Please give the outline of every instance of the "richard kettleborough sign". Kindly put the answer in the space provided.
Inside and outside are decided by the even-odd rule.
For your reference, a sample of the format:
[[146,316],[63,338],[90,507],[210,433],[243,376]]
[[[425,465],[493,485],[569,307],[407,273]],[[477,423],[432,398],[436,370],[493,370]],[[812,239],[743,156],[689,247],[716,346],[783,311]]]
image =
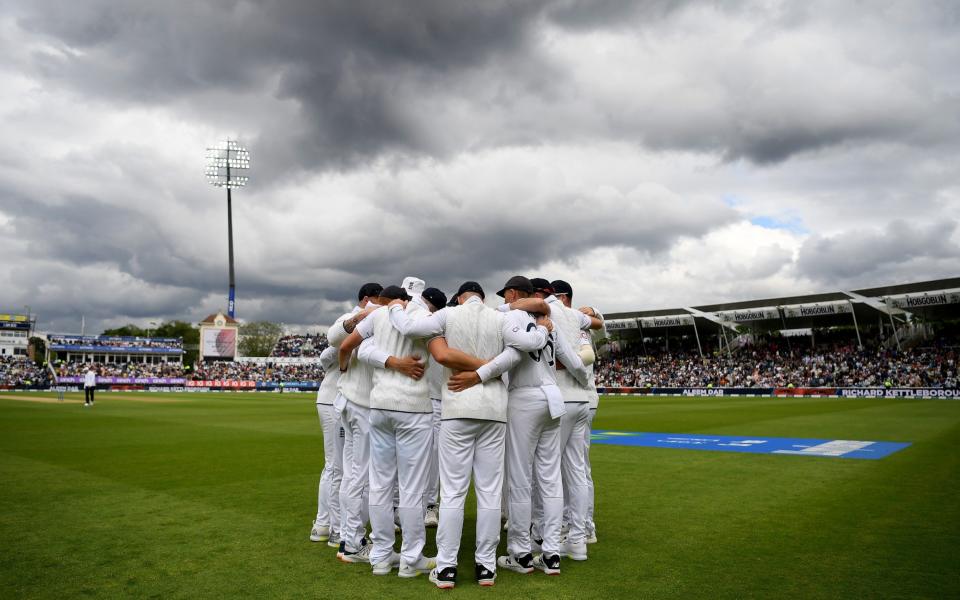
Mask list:
[[929,398],[960,399],[960,390],[956,389],[922,388],[841,388],[837,390],[837,396],[848,398]]

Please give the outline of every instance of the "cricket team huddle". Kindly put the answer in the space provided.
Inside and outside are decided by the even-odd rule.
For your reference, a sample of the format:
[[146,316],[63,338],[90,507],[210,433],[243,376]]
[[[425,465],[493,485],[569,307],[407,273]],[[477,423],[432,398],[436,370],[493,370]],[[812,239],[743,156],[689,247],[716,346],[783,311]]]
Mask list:
[[[472,477],[476,498],[475,581],[482,586],[493,586],[498,568],[528,574],[538,569],[551,576],[560,574],[561,558],[587,560],[587,545],[596,542],[589,451],[591,425],[599,402],[593,374],[595,351],[590,331],[604,328],[601,314],[591,307],[572,308],[572,288],[566,281],[514,276],[496,293],[505,301],[495,309],[485,305],[486,294],[478,282],[465,281],[449,301],[444,293],[411,276],[400,286],[362,285],[355,308],[337,319],[327,333],[330,346],[320,355],[326,373],[316,398],[323,433],[325,460],[318,491],[318,510],[309,539],[338,548],[337,558],[346,563],[369,563],[374,575],[390,575],[395,567],[404,579],[424,574],[439,588],[455,587],[465,502]],[[426,527],[436,527],[437,557],[425,557]],[[507,554],[496,556],[502,528],[507,532]],[[393,551],[398,531],[401,536],[400,553]]]

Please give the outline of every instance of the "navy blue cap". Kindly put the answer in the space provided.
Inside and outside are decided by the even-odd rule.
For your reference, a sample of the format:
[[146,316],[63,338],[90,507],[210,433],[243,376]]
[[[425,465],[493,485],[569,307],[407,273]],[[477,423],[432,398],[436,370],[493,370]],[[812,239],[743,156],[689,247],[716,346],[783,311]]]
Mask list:
[[468,292],[472,292],[477,293],[481,296],[481,298],[485,299],[485,293],[483,289],[480,284],[474,281],[466,281],[459,287],[456,295],[459,296],[464,293]]
[[423,290],[421,296],[425,299],[436,309],[443,308],[447,303],[446,295],[440,290],[436,288],[431,287]]
[[510,278],[501,290],[497,292],[498,296],[505,297],[505,292],[510,289],[515,289],[529,293],[533,293],[535,290],[530,280],[523,276],[518,275]]

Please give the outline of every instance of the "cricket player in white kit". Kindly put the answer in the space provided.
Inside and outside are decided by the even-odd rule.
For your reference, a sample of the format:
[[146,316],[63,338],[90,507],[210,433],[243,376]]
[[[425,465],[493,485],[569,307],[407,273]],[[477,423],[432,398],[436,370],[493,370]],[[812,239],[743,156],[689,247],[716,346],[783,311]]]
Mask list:
[[442,389],[445,377],[443,367],[435,359],[428,362],[425,378],[428,380],[429,394],[433,410],[432,422],[433,442],[430,454],[428,458],[428,478],[424,498],[425,512],[424,521],[425,527],[437,527],[439,520],[439,439],[442,404]]
[[[369,398],[370,463],[369,468],[369,505],[373,544],[369,559],[375,575],[386,575],[399,564],[399,577],[411,577],[430,571],[435,565],[435,561],[422,555],[426,540],[425,534],[423,498],[427,480],[428,457],[432,447],[432,404],[428,396],[428,384],[425,379],[407,377],[403,372],[377,367],[373,373],[373,384]],[[372,312],[342,344],[339,351],[341,367],[349,367],[351,353],[364,340],[373,341],[378,349],[392,357],[409,356],[427,362],[426,345],[422,339],[403,335],[391,325],[387,307]],[[428,315],[430,308],[420,296],[412,300],[403,287],[389,286],[380,293],[412,317]],[[393,507],[394,489],[399,485],[399,516],[403,533],[400,555],[394,551],[395,535]]]
[[[588,372],[588,384],[586,388],[589,413],[584,438],[584,458],[587,486],[587,510],[585,522],[585,541],[588,545],[597,542],[595,523],[593,518],[595,497],[589,453],[592,427],[599,403],[599,396],[597,392],[594,369],[594,364],[596,357],[591,331],[597,331],[602,337],[606,337],[602,313],[591,307],[582,307],[578,310],[585,314],[594,321],[589,330],[580,331],[581,337],[578,352],[587,368]],[[551,283],[556,296],[568,311],[572,310],[572,300],[573,290],[569,283],[562,280],[556,280]],[[570,503],[569,498],[565,498],[566,509],[565,518],[569,522]],[[596,327],[596,321],[600,321],[600,328]],[[565,486],[565,497],[567,491]]]
[[[599,397],[596,386],[594,365],[592,362],[588,367],[588,402],[589,412],[588,423],[585,433],[585,456],[586,474],[588,486],[588,502],[586,524],[586,544],[592,544],[597,542],[596,527],[594,519],[595,493],[590,456],[592,426],[598,409]],[[595,357],[596,350],[593,346],[592,337],[589,332],[582,332],[581,349],[588,345]],[[598,318],[602,318],[599,312],[595,314]]]
[[[499,557],[498,566],[526,574],[537,568],[550,575],[560,574],[561,526],[563,507],[563,495],[561,473],[560,419],[565,410],[563,398],[556,383],[556,361],[560,360],[581,383],[586,383],[586,369],[560,330],[553,329],[542,351],[523,354],[520,363],[509,372],[509,392],[507,438],[507,469],[509,501],[508,555]],[[532,518],[531,488],[534,477],[543,502],[542,553],[534,557],[531,552],[530,530]],[[509,311],[509,303],[529,296],[534,290],[530,280],[518,275],[510,279],[499,293],[508,302],[499,309]],[[519,314],[513,328],[532,330],[537,327],[532,315],[510,310],[510,315]]]
[[[428,382],[429,396],[433,409],[432,425],[433,431],[433,441],[428,460],[428,478],[424,498],[425,511],[424,522],[425,527],[436,527],[438,523],[439,478],[437,449],[440,424],[441,396],[441,381],[444,377],[443,368],[435,359],[428,362],[425,376]],[[437,288],[426,288],[424,280],[414,277],[406,277],[403,281],[402,286],[413,299],[423,296],[434,310],[439,310],[445,307],[447,303],[445,294]]]
[[[558,365],[557,382],[564,399],[566,411],[561,418],[561,444],[563,449],[561,467],[565,505],[569,528],[567,536],[560,553],[574,560],[587,560],[587,552],[585,540],[589,490],[587,477],[586,456],[586,437],[589,426],[589,377],[579,380]],[[544,280],[531,280],[538,292],[546,294],[544,298],[551,310],[551,318],[558,329],[577,346],[578,354],[585,365],[592,364],[594,357],[592,351],[584,355],[579,355],[581,333],[593,327],[602,328],[602,322],[574,309],[566,307],[554,293],[556,291],[568,297],[572,296],[572,287],[566,282],[561,280],[551,283]]]
[[[340,527],[341,543],[337,558],[350,563],[369,561],[370,544],[364,536],[368,513],[369,428],[368,419],[369,394],[372,387],[372,367],[358,364],[356,368],[341,373],[337,383],[338,392],[334,402],[335,410],[339,413],[344,434],[343,472],[340,491],[341,523]],[[358,305],[352,311],[341,316],[328,330],[328,341],[331,346],[339,348],[341,344],[355,328],[381,301],[379,297],[383,287],[376,283],[369,283],[362,286],[358,294]],[[352,361],[357,361],[354,353]]]
[[[496,548],[499,541],[500,515],[507,413],[507,390],[499,376],[521,360],[520,352],[539,351],[546,343],[549,334],[545,326],[537,326],[530,330],[516,325],[516,320],[483,305],[484,292],[479,284],[468,280],[458,290],[459,305],[438,312],[425,319],[415,320],[391,306],[391,319],[397,328],[412,335],[428,337],[444,335],[429,342],[435,359],[451,367],[449,351],[459,351],[477,360],[476,369],[455,376],[459,381],[450,380],[450,386],[443,389],[439,456],[441,488],[441,502],[437,541],[438,550],[437,567],[430,578],[439,588],[453,588],[456,581],[458,555],[463,524],[464,504],[472,474],[477,500],[475,567],[476,581],[483,586],[493,586],[496,576]],[[527,317],[518,311],[517,318]]]
[[333,406],[337,391],[337,382],[339,375],[337,356],[337,348],[329,346],[320,355],[320,363],[324,371],[324,377],[317,394],[316,405],[323,433],[324,453],[324,464],[318,488],[318,510],[310,535],[310,540],[315,542],[326,541],[333,547],[338,547],[340,539],[340,516],[339,493],[342,476],[343,435],[339,415]]

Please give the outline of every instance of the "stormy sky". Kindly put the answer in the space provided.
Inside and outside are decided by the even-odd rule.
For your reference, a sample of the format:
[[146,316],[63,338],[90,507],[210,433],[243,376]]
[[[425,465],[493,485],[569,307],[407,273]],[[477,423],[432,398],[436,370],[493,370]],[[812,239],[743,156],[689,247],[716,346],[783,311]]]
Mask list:
[[958,276],[960,246],[960,3],[949,1],[682,2],[673,0],[415,1],[199,0],[188,2],[0,0],[0,313],[29,305],[45,331],[78,332],[82,315],[90,333],[112,326],[175,319],[195,321],[227,304],[226,194],[204,180],[205,149],[225,138],[239,139],[252,153],[251,185],[233,195],[238,317],[315,330],[348,309],[364,281],[394,283],[415,274],[450,293],[463,279],[478,279],[491,294],[513,273],[569,280],[576,302],[614,311],[737,300]]

